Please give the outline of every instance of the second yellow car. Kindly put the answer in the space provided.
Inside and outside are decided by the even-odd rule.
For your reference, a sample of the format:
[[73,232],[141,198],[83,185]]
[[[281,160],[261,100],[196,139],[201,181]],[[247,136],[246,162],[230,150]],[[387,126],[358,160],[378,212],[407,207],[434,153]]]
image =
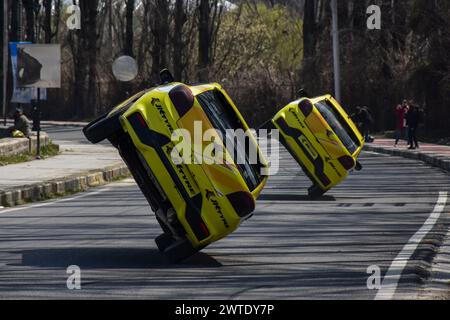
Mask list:
[[309,196],[313,198],[319,197],[332,188],[345,180],[352,169],[361,170],[361,166],[357,159],[364,145],[364,139],[356,126],[344,109],[330,94],[314,98],[304,97],[291,103],[278,112],[271,121],[271,127],[280,130],[280,141],[302,168],[308,177],[312,180],[313,184],[308,190]]

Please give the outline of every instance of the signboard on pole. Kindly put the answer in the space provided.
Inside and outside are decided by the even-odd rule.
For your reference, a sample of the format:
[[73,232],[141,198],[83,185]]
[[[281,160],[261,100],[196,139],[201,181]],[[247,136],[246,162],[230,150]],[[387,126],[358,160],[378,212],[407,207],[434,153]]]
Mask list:
[[17,83],[18,87],[31,88],[61,88],[61,48],[59,44],[19,44],[17,47]]
[[[10,42],[11,61],[12,71],[13,88],[13,92],[11,100],[12,103],[17,103],[28,104],[32,102],[33,100],[37,100],[37,88],[22,88],[18,87],[17,70],[17,46],[21,44],[31,44],[28,42]],[[40,96],[41,100],[46,100],[47,96],[46,90],[41,90]]]
[[35,117],[33,126],[37,132],[37,158],[40,159],[40,121],[41,117],[40,106],[40,93],[42,88],[61,88],[61,48],[59,44],[19,44],[17,47],[17,86],[24,88],[37,88],[37,102],[34,108]]

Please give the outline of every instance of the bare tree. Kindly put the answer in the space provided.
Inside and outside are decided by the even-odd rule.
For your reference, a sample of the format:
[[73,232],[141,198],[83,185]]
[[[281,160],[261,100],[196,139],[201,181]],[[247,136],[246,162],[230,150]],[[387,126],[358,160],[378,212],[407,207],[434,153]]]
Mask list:
[[[61,0],[51,1],[53,0],[43,0],[44,12],[44,21],[43,25],[44,35],[44,39],[45,43],[51,43],[53,38],[58,34],[59,28],[60,11],[61,5]],[[55,11],[53,15],[52,8],[54,4]],[[53,32],[52,25],[54,23],[54,30]]]
[[310,58],[313,56],[314,52],[316,36],[316,0],[306,0],[304,10],[304,29],[303,33],[304,49],[304,58]]
[[135,4],[135,0],[126,0],[126,29],[125,33],[124,50],[124,54],[134,57],[134,52],[133,48],[134,44],[134,31],[133,26],[134,16]]
[[159,77],[159,73],[161,69],[167,66],[167,46],[169,31],[169,0],[155,0],[154,6],[154,11],[155,15],[150,19],[150,24],[152,32],[153,38],[153,45],[151,50],[152,62],[152,68],[151,72],[152,76],[152,81],[158,81]]
[[40,6],[39,5],[38,1],[32,0],[22,0],[23,5],[25,10],[26,20],[26,40],[31,42],[35,42],[35,12],[36,6]]
[[183,29],[185,24],[187,20],[187,16],[184,7],[184,0],[176,0],[175,4],[174,17],[174,30],[172,39],[173,55],[173,72],[174,76],[177,81],[181,81],[182,77],[183,69],[183,60],[182,62],[184,48],[183,37]]
[[199,9],[198,36],[199,34],[198,60],[198,64],[197,77],[199,81],[208,81],[208,70],[210,62],[210,50],[211,44],[210,23],[210,19],[211,9],[210,4],[208,0],[200,0]]
[[98,94],[97,89],[96,73],[97,61],[97,18],[98,0],[80,0],[79,4],[81,12],[81,30],[76,31],[76,40],[72,33],[69,33],[69,42],[71,45],[74,70],[74,95],[73,99],[75,106],[75,115],[81,118],[89,118],[96,114],[96,103]]

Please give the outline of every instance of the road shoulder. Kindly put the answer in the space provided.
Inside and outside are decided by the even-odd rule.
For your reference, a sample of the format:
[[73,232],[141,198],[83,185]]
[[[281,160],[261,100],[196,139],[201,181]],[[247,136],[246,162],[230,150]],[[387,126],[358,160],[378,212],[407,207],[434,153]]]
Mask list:
[[[428,247],[422,252],[433,252],[421,258],[416,256],[415,259],[418,264],[417,268],[420,275],[420,281],[423,283],[422,288],[414,297],[409,296],[395,295],[396,299],[418,299],[435,300],[450,299],[450,229],[447,224],[443,224],[447,227],[439,232],[434,231],[434,235],[443,231],[443,234],[437,242],[435,238],[432,244],[428,243],[422,244]],[[419,150],[410,150],[403,144],[397,147],[394,146],[394,140],[390,139],[378,139],[373,143],[366,144],[365,150],[368,151],[400,157],[422,161],[426,164],[438,168],[450,173],[450,147],[431,144],[422,144]],[[442,218],[447,222],[450,217],[450,207],[447,202],[447,205],[442,213]]]
[[128,169],[118,154],[117,150],[113,147],[98,145],[99,146],[89,145],[67,144],[61,147],[62,154],[48,159],[17,164],[0,167],[0,206],[9,207],[66,195],[84,191],[92,187],[97,187],[129,176]]
[[430,144],[421,144],[420,148],[415,150],[410,150],[402,143],[395,148],[393,139],[377,139],[372,143],[365,144],[364,150],[385,154],[402,157],[421,161],[431,166],[437,167],[450,173],[450,146]]

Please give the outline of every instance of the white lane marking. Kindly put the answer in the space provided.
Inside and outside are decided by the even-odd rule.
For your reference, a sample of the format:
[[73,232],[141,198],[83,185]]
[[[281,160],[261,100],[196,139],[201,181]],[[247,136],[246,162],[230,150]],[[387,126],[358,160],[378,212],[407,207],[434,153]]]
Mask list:
[[368,151],[364,150],[363,152],[369,154],[377,155],[385,157],[390,157],[390,155],[379,153],[380,152]]
[[4,210],[0,210],[0,214],[8,213],[18,211],[41,207],[48,206],[59,203],[66,202],[86,197],[91,196],[105,192],[111,190],[111,188],[106,188],[101,190],[80,194],[82,195],[74,196],[75,197],[61,199],[50,202],[45,202],[37,204],[24,207],[20,207]]
[[412,255],[425,236],[430,232],[442,213],[446,205],[448,192],[440,192],[438,200],[433,211],[420,229],[410,238],[408,242],[393,261],[386,274],[382,282],[381,287],[375,297],[375,300],[391,300],[393,299],[400,279],[404,269]]

